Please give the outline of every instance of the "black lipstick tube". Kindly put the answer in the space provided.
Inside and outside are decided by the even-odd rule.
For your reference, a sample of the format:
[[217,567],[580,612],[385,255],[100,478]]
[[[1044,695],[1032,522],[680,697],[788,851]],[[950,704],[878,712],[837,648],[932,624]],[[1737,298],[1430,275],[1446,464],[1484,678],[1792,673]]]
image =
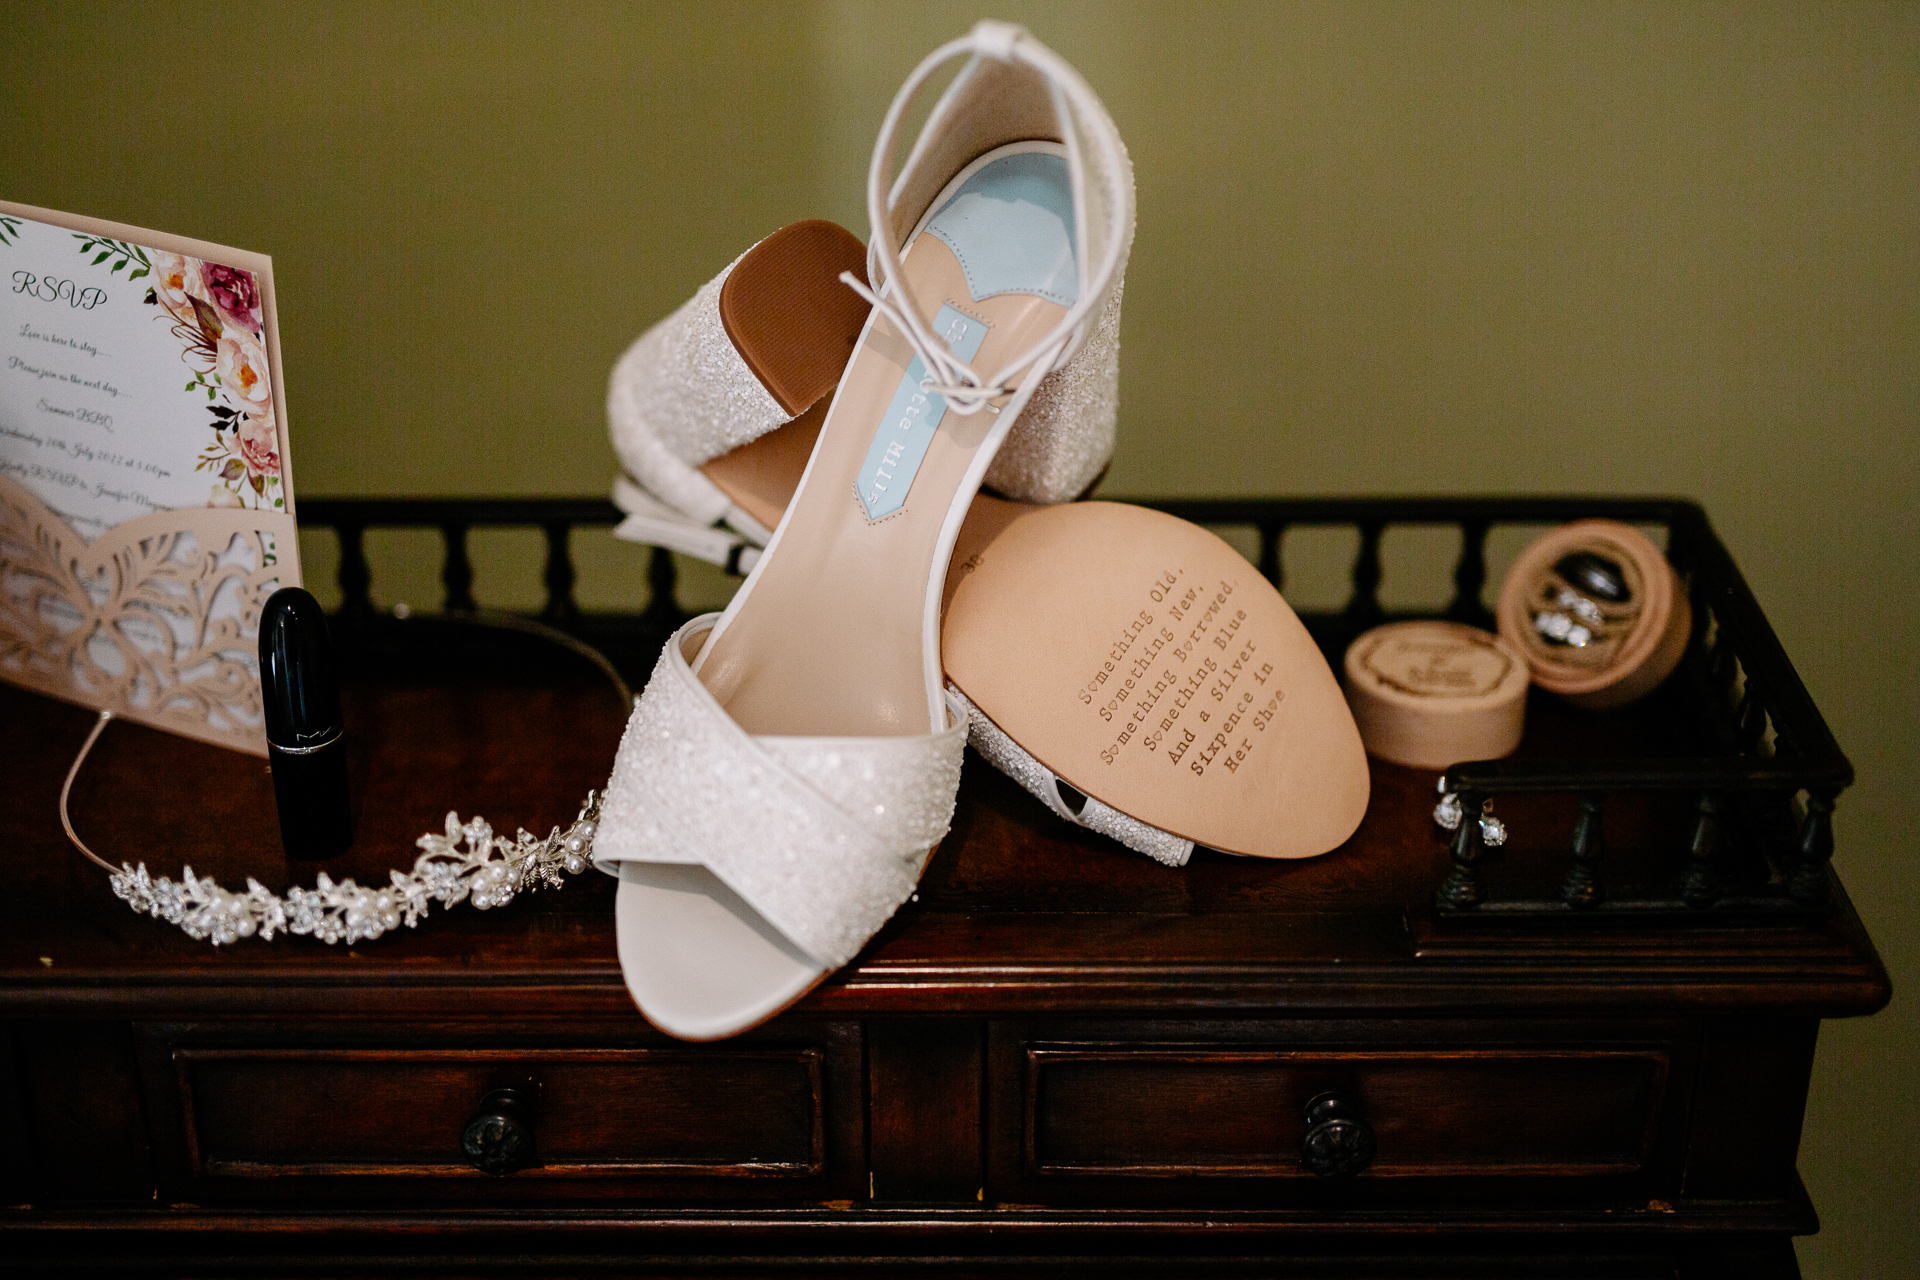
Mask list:
[[316,860],[337,856],[351,844],[353,831],[339,686],[324,614],[315,597],[299,587],[276,590],[264,606],[259,629],[259,651],[266,736],[284,849],[290,858]]

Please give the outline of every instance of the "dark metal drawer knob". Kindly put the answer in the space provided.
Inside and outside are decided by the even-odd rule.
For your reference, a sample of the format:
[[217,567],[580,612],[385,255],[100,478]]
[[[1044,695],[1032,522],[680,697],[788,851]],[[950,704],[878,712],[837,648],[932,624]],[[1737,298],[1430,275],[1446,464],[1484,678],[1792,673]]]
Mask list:
[[488,1093],[462,1132],[461,1145],[463,1152],[475,1167],[488,1174],[505,1175],[529,1166],[534,1158],[534,1134],[532,1124],[532,1104],[526,1095],[514,1089],[501,1089]]
[[1324,1177],[1342,1177],[1357,1174],[1370,1164],[1375,1154],[1375,1135],[1370,1125],[1360,1116],[1357,1105],[1345,1095],[1330,1092],[1317,1095],[1305,1107],[1306,1130],[1301,1147],[1301,1164],[1314,1174]]

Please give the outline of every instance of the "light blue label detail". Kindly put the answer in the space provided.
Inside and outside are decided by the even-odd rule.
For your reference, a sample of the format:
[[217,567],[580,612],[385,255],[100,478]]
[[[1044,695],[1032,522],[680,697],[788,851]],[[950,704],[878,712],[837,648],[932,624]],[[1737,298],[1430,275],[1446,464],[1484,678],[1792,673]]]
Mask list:
[[[923,362],[917,355],[911,362],[894,395],[859,473],[856,488],[870,520],[877,520],[900,509],[946,411],[947,403],[941,395],[921,390],[920,383],[928,376]],[[959,359],[971,362],[984,339],[988,325],[945,304],[934,317],[933,332]]]
[[951,248],[962,267],[974,301],[1009,292],[1031,293],[1064,306],[1072,306],[1079,298],[1079,277],[1070,175],[1065,157],[1031,151],[1004,157],[980,169],[933,217],[925,228]]

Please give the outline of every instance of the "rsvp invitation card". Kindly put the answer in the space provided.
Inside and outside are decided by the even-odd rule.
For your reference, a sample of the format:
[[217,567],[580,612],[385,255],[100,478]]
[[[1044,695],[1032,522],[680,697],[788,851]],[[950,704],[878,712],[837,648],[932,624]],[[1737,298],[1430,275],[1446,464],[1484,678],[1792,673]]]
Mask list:
[[260,609],[273,590],[300,582],[270,260],[263,256],[145,230],[0,202],[0,679],[200,739],[265,755],[256,651]]

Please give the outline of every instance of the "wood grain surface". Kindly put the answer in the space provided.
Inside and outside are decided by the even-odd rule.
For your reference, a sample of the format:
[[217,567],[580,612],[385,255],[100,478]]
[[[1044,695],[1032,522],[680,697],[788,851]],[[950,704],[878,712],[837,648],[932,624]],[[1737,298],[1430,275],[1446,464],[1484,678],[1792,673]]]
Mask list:
[[[1373,803],[1356,835],[1328,856],[1282,864],[1198,851],[1188,868],[1167,869],[1061,820],[970,754],[952,830],[932,859],[917,894],[856,960],[798,1006],[842,1016],[884,1011],[1044,1011],[1064,1008],[1215,1009],[1575,1007],[1698,1008],[1740,1004],[1834,1016],[1871,1012],[1887,999],[1886,975],[1845,899],[1812,926],[1715,916],[1675,925],[1626,917],[1559,922],[1435,918],[1428,901],[1446,866],[1445,834],[1431,822],[1433,774],[1373,761]],[[434,1014],[456,989],[462,1011],[622,1018],[632,1014],[614,955],[611,879],[589,872],[490,912],[437,909],[417,927],[348,948],[294,936],[217,948],[129,910],[62,835],[55,802],[68,764],[94,719],[87,710],[0,685],[0,849],[11,891],[0,898],[0,1011],[188,1016],[228,1011]],[[359,823],[354,848],[329,864],[292,863],[279,851],[270,779],[260,761],[130,724],[111,724],[73,787],[74,825],[97,853],[177,878],[183,865],[238,890],[250,876],[278,892],[321,871],[371,884],[412,866],[418,836],[442,828],[448,810],[542,833],[571,820],[588,791],[603,785],[625,713],[606,687],[583,682],[544,687],[452,680],[351,686],[346,698]],[[1684,798],[1627,795],[1607,809],[1607,872],[1616,896],[1671,872],[1683,852]],[[1487,861],[1488,880],[1557,882],[1575,812],[1570,798],[1518,796],[1501,801],[1512,841]],[[1667,731],[1656,715],[1598,721],[1539,698],[1522,752],[1604,751]]]
[[[55,800],[91,712],[0,685],[0,1014],[1,1242],[27,1274],[79,1264],[153,1272],[496,1274],[758,1272],[826,1273],[850,1258],[877,1276],[940,1258],[950,1274],[1043,1273],[1095,1265],[1116,1274],[1252,1273],[1280,1260],[1297,1275],[1794,1275],[1789,1237],[1816,1222],[1793,1169],[1817,1019],[1873,1011],[1889,996],[1885,972],[1842,893],[1816,918],[1453,917],[1429,906],[1449,857],[1432,820],[1433,774],[1372,762],[1372,805],[1355,836],[1328,856],[1283,864],[1198,851],[1188,868],[1167,869],[1063,821],[970,757],[954,824],[911,901],[850,966],[767,1027],[714,1046],[680,1046],[646,1025],[626,995],[614,948],[611,880],[592,872],[486,913],[463,906],[351,949],[294,936],[216,948],[130,911],[62,835]],[[455,662],[353,683],[346,694],[359,834],[347,855],[324,865],[290,863],[279,850],[270,781],[260,761],[128,724],[111,725],[73,790],[76,828],[105,857],[283,890],[320,872],[380,884],[452,810],[545,832],[603,783],[626,713],[607,687],[562,664],[493,673]],[[1689,815],[1684,798],[1620,796],[1606,809],[1606,873],[1616,895],[1673,875]],[[1658,700],[1598,721],[1536,697],[1521,752],[1546,757],[1652,748],[1684,732]],[[1485,863],[1489,882],[1549,888],[1564,874],[1573,798],[1503,797],[1512,842]],[[1317,1179],[1298,1164],[1307,1098],[1344,1090],[1379,1141],[1373,1163],[1352,1177]],[[505,1086],[533,1098],[534,1163],[503,1177],[477,1173],[460,1154],[460,1131],[489,1091]]]

